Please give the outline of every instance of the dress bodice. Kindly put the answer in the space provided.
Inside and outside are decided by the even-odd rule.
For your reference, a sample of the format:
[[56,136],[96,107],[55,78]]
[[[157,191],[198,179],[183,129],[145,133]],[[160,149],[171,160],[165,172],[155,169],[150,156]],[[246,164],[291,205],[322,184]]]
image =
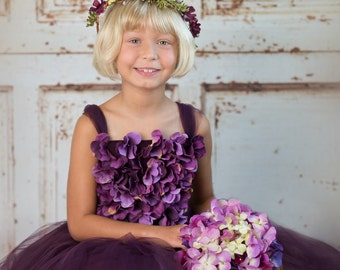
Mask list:
[[141,135],[135,132],[128,133],[123,140],[115,141],[110,140],[104,115],[97,105],[88,105],[83,113],[90,117],[99,133],[91,145],[91,149],[98,160],[92,171],[97,183],[97,214],[118,220],[147,224],[168,225],[182,224],[187,221],[188,201],[190,197],[192,181],[198,166],[197,159],[206,154],[202,136],[195,134],[194,108],[190,105],[178,103],[182,123],[185,133],[176,132],[168,138],[163,138],[161,131],[156,130],[151,133],[152,140],[142,140]]

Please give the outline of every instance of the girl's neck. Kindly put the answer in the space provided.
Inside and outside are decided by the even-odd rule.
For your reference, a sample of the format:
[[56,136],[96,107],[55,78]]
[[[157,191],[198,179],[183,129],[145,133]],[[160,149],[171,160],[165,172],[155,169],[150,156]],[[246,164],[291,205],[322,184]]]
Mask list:
[[165,105],[170,101],[166,96],[164,90],[150,91],[128,91],[123,89],[116,97],[118,102],[122,109],[126,109],[131,114],[140,115],[146,115],[150,114],[159,113],[161,109],[164,109]]

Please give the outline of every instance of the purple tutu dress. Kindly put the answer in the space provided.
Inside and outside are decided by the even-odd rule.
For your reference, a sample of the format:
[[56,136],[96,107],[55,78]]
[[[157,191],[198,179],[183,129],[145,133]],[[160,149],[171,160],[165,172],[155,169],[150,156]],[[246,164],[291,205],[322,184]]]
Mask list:
[[[97,183],[97,214],[112,219],[154,225],[167,226],[187,223],[189,218],[188,202],[190,198],[191,186],[198,165],[196,160],[205,154],[203,137],[195,134],[195,109],[190,105],[178,103],[184,133],[174,133],[169,139],[164,139],[161,132],[156,130],[152,134],[152,140],[142,140],[138,133],[132,132],[126,135],[123,140],[117,141],[110,140],[104,115],[97,105],[87,105],[83,113],[93,121],[98,133],[97,138],[91,143],[91,148],[98,161],[92,171]],[[73,240],[68,231],[67,223],[63,221],[42,227],[19,245],[0,262],[0,270],[97,270],[174,270],[182,268],[176,257],[176,249],[164,247],[158,239],[135,239],[131,233],[119,239],[91,239],[80,242]],[[296,233],[278,226],[278,240],[284,247],[283,262],[283,269],[288,270],[311,270],[340,269],[340,252],[321,242]]]

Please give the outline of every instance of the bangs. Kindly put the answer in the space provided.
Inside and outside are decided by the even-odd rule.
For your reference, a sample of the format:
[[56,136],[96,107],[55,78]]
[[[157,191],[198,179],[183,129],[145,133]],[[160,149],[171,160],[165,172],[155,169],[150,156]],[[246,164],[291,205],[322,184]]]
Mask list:
[[[149,27],[157,32],[171,34],[176,36],[175,26],[176,20],[174,22],[174,13],[177,13],[171,9],[163,8],[165,9],[160,10],[156,5],[145,2],[141,7],[136,8],[132,5],[124,11],[126,16],[122,22],[123,31],[143,30]],[[182,19],[178,13],[178,18],[182,24]]]

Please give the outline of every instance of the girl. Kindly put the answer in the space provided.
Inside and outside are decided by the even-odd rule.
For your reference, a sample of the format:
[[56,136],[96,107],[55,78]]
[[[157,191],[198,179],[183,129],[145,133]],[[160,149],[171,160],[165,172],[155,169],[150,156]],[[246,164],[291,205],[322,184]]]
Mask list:
[[76,124],[72,141],[67,193],[67,222],[58,223],[41,230],[16,248],[3,263],[1,269],[154,269],[181,269],[175,258],[176,249],[183,248],[180,236],[180,230],[188,220],[189,215],[207,210],[214,195],[211,178],[211,137],[209,123],[206,117],[192,106],[174,102],[165,96],[165,87],[169,77],[182,77],[193,67],[195,50],[194,37],[198,35],[200,28],[192,8],[175,0],[125,1],[116,0],[100,3],[96,0],[90,11],[89,24],[98,23],[98,15],[105,11],[106,17],[100,28],[94,54],[94,67],[104,76],[121,79],[121,92],[100,106],[88,105]]
[[[132,269],[173,270],[182,268],[175,256],[176,250],[183,248],[179,232],[192,214],[208,210],[211,201],[214,197],[211,177],[211,137],[209,123],[204,115],[189,105],[173,102],[164,95],[168,78],[184,76],[193,66],[195,49],[194,37],[198,36],[200,28],[192,8],[176,0],[117,0],[99,2],[95,0],[88,21],[89,25],[98,24],[98,16],[105,11],[106,17],[100,28],[94,54],[94,64],[99,73],[110,78],[121,78],[121,92],[101,105],[88,105],[77,122],[73,135],[67,193],[67,222],[56,223],[41,229],[13,250],[0,265],[0,269],[63,269],[102,269]],[[325,244],[277,225],[278,239],[284,248],[283,265],[284,270],[317,269],[337,269],[340,264],[340,252]]]

